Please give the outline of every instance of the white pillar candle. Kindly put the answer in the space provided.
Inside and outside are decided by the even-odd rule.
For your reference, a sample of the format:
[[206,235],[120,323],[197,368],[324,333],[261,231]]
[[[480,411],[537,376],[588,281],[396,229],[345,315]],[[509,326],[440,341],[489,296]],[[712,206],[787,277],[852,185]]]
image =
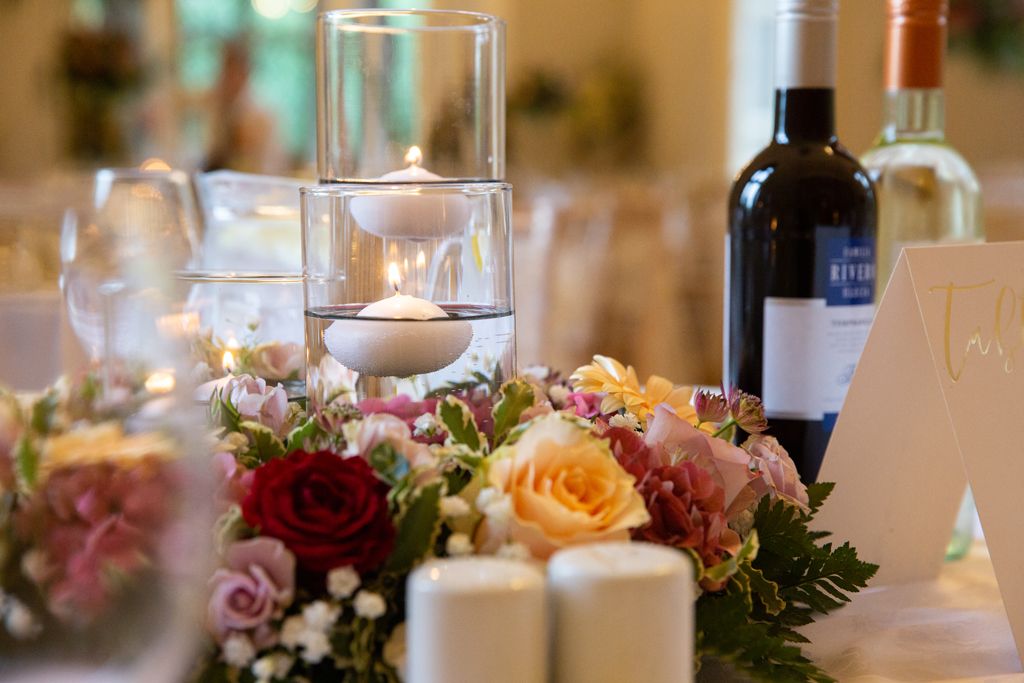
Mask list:
[[545,683],[547,679],[547,640],[544,578],[540,571],[526,563],[490,557],[466,557],[430,561],[416,569],[409,577],[407,588],[407,661],[406,682],[411,683],[443,683],[474,682],[501,683]]
[[692,680],[694,636],[694,589],[692,562],[676,550],[652,544],[619,542],[571,547],[558,552],[549,560],[548,575],[554,618],[553,632],[554,640],[553,662],[555,683],[621,683],[625,681],[642,681],[646,683],[686,683]]
[[[468,199],[460,192],[433,192],[410,189],[399,193],[391,191],[369,192],[353,198],[350,205],[350,211],[362,229],[379,237],[418,240],[441,238],[463,231],[469,220],[470,209]],[[420,166],[422,154],[418,146],[412,146],[406,156],[407,168],[386,173],[378,180],[387,183],[429,183],[442,182],[446,179]]]
[[470,322],[450,318],[444,310],[432,302],[398,292],[400,278],[397,264],[390,263],[388,278],[395,290],[394,295],[366,306],[352,319],[335,320],[324,332],[324,343],[329,353],[343,365],[363,375],[404,377],[434,372],[454,363],[469,346],[473,334]]

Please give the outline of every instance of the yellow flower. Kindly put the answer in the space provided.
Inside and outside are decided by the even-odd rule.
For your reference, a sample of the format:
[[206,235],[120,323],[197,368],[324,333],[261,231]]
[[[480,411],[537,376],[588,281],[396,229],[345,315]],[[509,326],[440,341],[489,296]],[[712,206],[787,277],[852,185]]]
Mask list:
[[45,479],[52,471],[66,467],[108,463],[123,467],[129,467],[139,462],[153,458],[164,460],[174,459],[175,453],[173,443],[163,435],[153,432],[125,435],[120,424],[108,422],[62,434],[48,439],[43,446],[39,472],[40,481]]
[[624,366],[618,361],[610,357],[595,355],[592,364],[578,368],[571,377],[574,382],[574,390],[589,393],[606,393],[600,409],[605,413],[612,413],[624,408],[646,425],[646,417],[654,413],[654,408],[663,403],[669,405],[678,416],[694,425],[698,422],[695,410],[691,404],[693,389],[688,386],[675,387],[671,381],[657,375],[650,375],[642,388],[639,383],[635,369],[631,366]]
[[634,486],[636,480],[621,467],[611,452],[607,441],[594,436],[586,425],[555,412],[536,419],[515,444],[499,448],[490,458],[484,487],[477,499],[477,508],[485,515],[476,532],[476,544],[479,551],[486,553],[495,552],[507,542],[523,544],[534,558],[545,559],[562,546],[612,540],[629,540],[629,530],[649,522],[649,518],[644,501]]

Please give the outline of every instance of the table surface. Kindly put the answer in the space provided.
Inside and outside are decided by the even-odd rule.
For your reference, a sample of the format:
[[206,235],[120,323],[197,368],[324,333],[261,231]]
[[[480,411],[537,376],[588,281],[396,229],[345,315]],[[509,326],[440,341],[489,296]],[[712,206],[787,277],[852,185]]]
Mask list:
[[931,681],[1024,682],[1024,675],[985,545],[979,540],[964,559],[946,564],[935,581],[871,588],[855,596],[852,604],[802,630],[814,644],[804,646],[805,653],[837,679],[844,682]]

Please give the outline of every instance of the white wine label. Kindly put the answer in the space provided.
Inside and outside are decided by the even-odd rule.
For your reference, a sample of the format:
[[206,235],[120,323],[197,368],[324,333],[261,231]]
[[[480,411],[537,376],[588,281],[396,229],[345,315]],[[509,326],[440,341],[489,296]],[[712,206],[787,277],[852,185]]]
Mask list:
[[845,305],[829,306],[824,298],[799,299],[766,297],[764,308],[764,330],[762,396],[768,418],[794,419],[831,422],[840,410],[857,361],[868,335],[874,313],[874,304]]
[[766,297],[764,307],[762,397],[768,418],[796,419],[824,421],[827,430],[832,428],[841,406],[874,317],[875,243],[874,238],[850,238],[845,228],[819,227],[817,231],[813,298]]

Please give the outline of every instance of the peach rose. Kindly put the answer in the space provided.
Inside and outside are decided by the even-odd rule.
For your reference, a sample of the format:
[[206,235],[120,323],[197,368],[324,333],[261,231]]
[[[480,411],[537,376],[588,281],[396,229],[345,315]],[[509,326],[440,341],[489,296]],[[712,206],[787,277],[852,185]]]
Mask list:
[[647,523],[649,518],[643,499],[634,487],[635,479],[620,466],[609,449],[608,442],[592,435],[588,427],[557,412],[536,419],[515,444],[501,447],[491,456],[486,476],[486,486],[477,498],[477,505],[484,517],[476,533],[476,545],[479,552],[497,552],[504,543],[517,543],[526,547],[534,558],[546,559],[561,547],[598,541],[628,540],[631,529]]

